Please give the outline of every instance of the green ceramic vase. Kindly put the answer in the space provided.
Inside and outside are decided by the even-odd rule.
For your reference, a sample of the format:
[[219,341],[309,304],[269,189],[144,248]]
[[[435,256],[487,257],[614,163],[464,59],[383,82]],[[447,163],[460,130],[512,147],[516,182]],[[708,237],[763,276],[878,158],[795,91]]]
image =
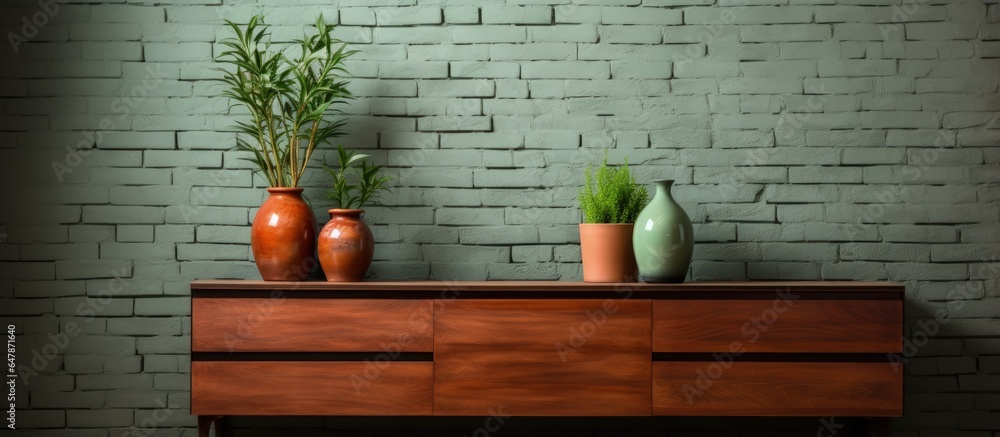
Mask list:
[[672,180],[656,180],[656,194],[648,205],[641,211],[635,223],[633,234],[633,248],[638,267],[640,279],[645,282],[666,283],[683,283],[691,262],[694,243],[693,228],[689,217],[671,195]]

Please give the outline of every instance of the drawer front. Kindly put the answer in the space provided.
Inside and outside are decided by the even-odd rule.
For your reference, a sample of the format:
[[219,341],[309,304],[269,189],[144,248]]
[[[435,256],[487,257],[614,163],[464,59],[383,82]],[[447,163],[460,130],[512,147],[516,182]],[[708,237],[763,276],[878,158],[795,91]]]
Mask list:
[[650,300],[480,300],[447,301],[435,306],[435,415],[488,416],[495,413],[523,416],[645,416],[650,414]]
[[890,353],[902,351],[903,303],[899,300],[663,300],[653,302],[653,352],[726,352],[731,351],[762,352]]
[[700,362],[655,362],[653,366],[653,415],[665,416],[848,416],[893,417],[902,415],[903,389],[903,374],[895,372],[890,362],[847,363],[793,362],[735,362],[726,367],[715,361]]
[[432,396],[433,364],[429,362],[393,362],[380,367],[364,362],[241,361],[194,361],[192,365],[192,380],[191,407],[193,415],[249,415],[373,416],[432,415]]
[[433,343],[432,300],[352,299],[319,299],[193,298],[192,303],[192,351],[198,352],[432,352]]

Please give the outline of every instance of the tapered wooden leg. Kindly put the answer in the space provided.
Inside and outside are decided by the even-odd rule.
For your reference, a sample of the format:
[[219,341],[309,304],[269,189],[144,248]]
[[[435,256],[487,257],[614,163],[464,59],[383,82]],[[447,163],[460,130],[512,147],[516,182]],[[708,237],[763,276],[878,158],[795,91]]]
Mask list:
[[224,416],[198,416],[198,437],[209,437],[212,424],[215,423],[215,437],[221,437],[224,429]]
[[219,416],[214,422],[215,430],[214,437],[226,437],[226,416]]

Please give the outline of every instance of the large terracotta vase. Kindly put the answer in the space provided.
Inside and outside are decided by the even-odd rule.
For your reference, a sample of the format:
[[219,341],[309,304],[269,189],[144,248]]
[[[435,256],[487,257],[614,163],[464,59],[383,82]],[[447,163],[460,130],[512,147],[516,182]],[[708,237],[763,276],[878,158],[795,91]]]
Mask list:
[[632,247],[632,240],[633,224],[580,224],[580,238],[583,267],[583,278],[585,282],[635,282],[637,278],[637,270]]
[[255,261],[262,278],[267,281],[292,281],[305,280],[315,268],[316,261],[314,256],[317,222],[311,209],[301,196],[302,188],[274,188],[267,188],[270,195],[261,206],[253,222],[251,233],[251,243]]
[[321,265],[328,281],[333,282],[356,282],[364,279],[372,262],[374,251],[374,235],[370,229],[361,217],[365,210],[358,209],[330,209],[331,219],[320,232],[318,247],[318,253]]
[[689,217],[671,195],[672,180],[656,180],[656,193],[651,201],[640,213],[636,221],[633,237],[633,243],[640,279],[646,282],[655,282],[678,283],[684,281],[692,258],[694,242],[693,228]]

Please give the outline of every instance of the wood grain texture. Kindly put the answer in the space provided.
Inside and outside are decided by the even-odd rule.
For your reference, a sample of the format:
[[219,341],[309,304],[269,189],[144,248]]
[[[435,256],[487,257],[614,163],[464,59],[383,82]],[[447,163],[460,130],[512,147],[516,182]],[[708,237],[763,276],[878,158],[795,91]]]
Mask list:
[[387,291],[449,291],[468,292],[471,296],[480,291],[510,291],[514,292],[555,291],[569,292],[623,290],[666,293],[704,291],[749,292],[771,292],[787,289],[796,292],[850,292],[903,293],[903,285],[884,282],[838,281],[698,281],[679,284],[633,283],[592,283],[561,281],[412,281],[337,283],[323,282],[297,282],[238,280],[198,280],[191,283],[192,290],[301,290],[355,291],[362,290]]
[[193,298],[192,303],[192,351],[200,352],[432,352],[433,345],[432,300],[298,299],[255,299]]
[[208,362],[192,362],[191,410],[193,415],[237,415],[384,416],[432,415],[432,402],[433,364],[424,362],[392,362],[375,372],[367,362]]
[[435,307],[435,415],[480,416],[496,411],[518,416],[644,416],[650,414],[650,300],[478,300],[445,301]]
[[730,352],[736,341],[745,352],[828,352],[851,353],[889,353],[902,351],[903,304],[901,300],[793,300],[788,304],[772,300],[672,300],[653,302],[653,352]]
[[653,415],[669,416],[840,416],[895,417],[903,415],[903,374],[895,372],[891,363],[806,363],[736,362],[726,369],[720,363],[712,362],[655,362],[653,368]]

